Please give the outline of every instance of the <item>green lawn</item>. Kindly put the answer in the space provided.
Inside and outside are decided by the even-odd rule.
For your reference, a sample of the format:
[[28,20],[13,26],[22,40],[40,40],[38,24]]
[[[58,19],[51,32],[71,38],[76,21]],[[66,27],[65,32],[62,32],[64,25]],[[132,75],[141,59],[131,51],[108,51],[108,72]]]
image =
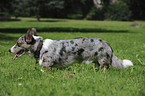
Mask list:
[[[134,21],[130,22],[112,21],[93,21],[79,20],[57,19],[41,19],[41,22],[37,22],[35,18],[18,18],[21,20],[15,21],[16,20],[10,21],[0,22],[0,96],[6,96],[10,95],[15,96],[145,96],[145,21]],[[53,68],[45,72],[44,73],[40,71],[41,66],[35,64],[35,59],[30,57],[26,54],[19,58],[13,61],[14,54],[7,52],[16,42],[19,37],[25,34],[27,29],[32,27],[36,28],[38,32],[37,34],[45,38],[53,39],[57,40],[64,39],[71,39],[81,37],[87,37],[100,38],[108,42],[112,47],[116,56],[121,59],[128,59],[132,61],[134,65],[133,67],[129,67],[125,69],[117,69],[112,67],[108,70],[104,72],[103,69],[98,70],[94,70],[94,64],[85,65],[75,64],[64,69]],[[135,23],[140,24],[139,28],[129,26]],[[34,67],[38,67],[35,69]]]

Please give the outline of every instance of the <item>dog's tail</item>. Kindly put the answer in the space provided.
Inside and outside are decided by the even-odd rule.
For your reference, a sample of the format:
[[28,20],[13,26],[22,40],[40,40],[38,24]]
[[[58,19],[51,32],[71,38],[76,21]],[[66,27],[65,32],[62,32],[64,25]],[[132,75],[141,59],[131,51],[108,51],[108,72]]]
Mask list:
[[118,59],[113,53],[112,60],[112,64],[111,65],[116,68],[122,69],[128,67],[129,66],[133,66],[133,63],[129,60],[124,59],[126,60],[122,60]]

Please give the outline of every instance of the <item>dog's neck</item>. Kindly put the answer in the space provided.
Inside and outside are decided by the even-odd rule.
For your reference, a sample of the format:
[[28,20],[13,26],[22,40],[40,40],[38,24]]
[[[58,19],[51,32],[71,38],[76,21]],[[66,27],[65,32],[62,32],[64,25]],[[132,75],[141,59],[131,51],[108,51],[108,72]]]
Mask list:
[[30,50],[32,54],[33,52],[33,56],[36,58],[39,58],[41,47],[42,49],[43,42],[42,38],[38,38],[37,36],[33,36],[33,40],[34,38],[35,43],[32,44],[31,49]]
[[49,50],[51,43],[52,45],[55,40],[47,39],[46,38],[43,42],[43,44],[42,48],[40,52],[40,59],[41,57],[41,56],[44,52]]
[[43,45],[43,41],[41,39],[40,41],[39,39],[38,44],[36,51],[34,51],[34,56],[36,59],[39,58],[40,53],[40,49],[41,50]]
[[[35,38],[35,37],[37,37],[36,35],[35,37],[33,36],[36,41],[35,44],[31,46],[31,50],[30,50],[30,56],[34,56],[36,60],[36,63],[38,63],[38,59],[41,58],[41,55],[43,54],[43,52],[45,52],[46,50],[48,51],[51,44],[56,40],[46,39],[44,41],[42,38]],[[43,40],[43,41],[42,41]]]

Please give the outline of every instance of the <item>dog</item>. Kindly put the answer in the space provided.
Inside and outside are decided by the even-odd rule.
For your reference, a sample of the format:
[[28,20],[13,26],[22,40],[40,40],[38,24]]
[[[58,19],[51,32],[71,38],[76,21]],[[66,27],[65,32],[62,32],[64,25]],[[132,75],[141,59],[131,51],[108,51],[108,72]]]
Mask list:
[[120,69],[125,68],[129,66],[133,66],[133,63],[129,60],[121,60],[116,57],[113,52],[113,50],[109,44],[105,41],[101,39],[97,38],[91,38],[87,37],[79,38],[68,40],[55,40],[47,39],[43,40],[43,38],[39,36],[36,36],[33,29],[28,29],[27,34],[19,38],[14,46],[10,49],[9,48],[9,52],[13,53],[17,53],[16,54],[13,59],[14,59],[21,56],[26,52],[29,52],[36,60],[37,62],[39,59],[39,64],[42,66],[41,71],[44,71],[44,66],[46,70],[52,67],[64,67],[72,64],[77,62],[78,63],[80,64],[85,63],[83,64],[95,63],[95,68],[98,69],[100,65],[101,66],[104,66],[104,70],[108,69],[110,65],[112,66]]

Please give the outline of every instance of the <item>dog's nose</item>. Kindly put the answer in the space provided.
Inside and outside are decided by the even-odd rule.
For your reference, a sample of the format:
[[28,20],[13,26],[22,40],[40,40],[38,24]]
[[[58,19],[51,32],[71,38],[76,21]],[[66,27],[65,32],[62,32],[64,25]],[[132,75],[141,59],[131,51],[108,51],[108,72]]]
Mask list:
[[11,49],[9,49],[9,52],[11,52]]

